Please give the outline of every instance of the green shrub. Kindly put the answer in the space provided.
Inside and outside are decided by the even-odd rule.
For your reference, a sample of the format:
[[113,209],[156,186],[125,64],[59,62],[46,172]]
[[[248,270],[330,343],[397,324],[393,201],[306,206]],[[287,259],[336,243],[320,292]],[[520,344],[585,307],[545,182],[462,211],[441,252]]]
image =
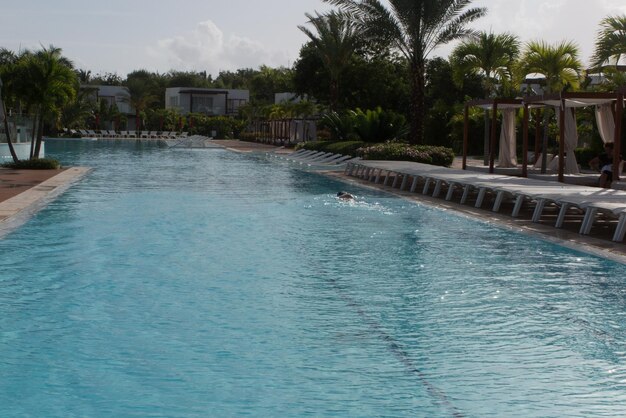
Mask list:
[[396,142],[388,142],[365,147],[358,150],[358,155],[367,160],[380,160],[409,161],[442,166],[451,166],[455,156],[453,151],[449,148],[438,146],[428,146],[424,145],[416,146],[408,144]]
[[408,132],[408,128],[404,116],[391,111],[383,111],[379,106],[376,109],[363,111],[358,108],[354,111],[350,113],[353,119],[354,129],[357,135],[362,141],[375,143],[397,139],[404,137]]
[[295,146],[295,150],[303,149],[336,153],[337,154],[357,156],[357,150],[367,144],[361,141],[309,141],[307,142],[300,143]]
[[354,119],[351,113],[342,115],[334,111],[323,114],[319,122],[319,127],[330,132],[331,139],[337,141],[347,141],[354,138]]
[[60,162],[54,159],[50,158],[36,158],[38,159],[21,160],[16,163],[12,162],[2,164],[2,167],[16,169],[35,169],[39,170],[52,169],[57,169],[61,168]]
[[187,117],[192,120],[193,126],[189,128],[189,132],[192,136],[196,134],[211,137],[215,131],[215,139],[228,139],[237,138],[246,126],[246,122],[242,120],[226,116],[209,116],[202,114],[195,113]]
[[589,161],[594,158],[602,152],[601,150],[597,150],[592,148],[577,148],[574,150],[577,162],[583,167],[589,167]]

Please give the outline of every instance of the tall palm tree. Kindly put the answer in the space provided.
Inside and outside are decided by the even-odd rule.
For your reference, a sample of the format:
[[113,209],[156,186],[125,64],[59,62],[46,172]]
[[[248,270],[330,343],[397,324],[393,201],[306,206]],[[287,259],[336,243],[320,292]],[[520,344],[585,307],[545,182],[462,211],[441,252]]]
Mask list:
[[126,86],[130,94],[130,106],[135,109],[135,130],[142,130],[141,121],[141,113],[145,111],[150,105],[159,99],[151,93],[151,87],[147,81],[141,78],[132,78],[127,81]]
[[10,81],[12,74],[12,70],[17,60],[17,55],[11,51],[5,48],[0,48],[0,116],[3,120],[3,125],[10,153],[14,162],[18,162],[19,160],[12,142],[7,113],[6,111],[9,94],[11,87],[10,85],[3,85],[2,78],[9,79]]
[[483,16],[486,12],[486,8],[468,8],[472,0],[388,0],[389,7],[385,6],[381,0],[323,0],[339,7],[353,18],[358,31],[367,39],[378,40],[383,39],[387,41],[391,48],[400,52],[408,61],[410,73],[411,96],[410,107],[411,123],[410,142],[419,143],[423,141],[424,95],[425,89],[425,62],[435,48],[474,33],[466,27],[471,22]]
[[[461,85],[467,74],[476,74],[482,77],[485,97],[495,96],[500,91],[507,90],[506,86],[512,85],[513,71],[520,49],[519,39],[514,35],[506,33],[500,34],[481,32],[477,36],[465,40],[454,49],[450,60],[454,70],[453,74],[456,82]],[[484,150],[489,149],[489,109],[484,110]],[[488,165],[488,155],[485,151],[484,164]]]
[[601,28],[596,39],[595,52],[592,58],[592,65],[597,68],[601,68],[604,65],[613,65],[617,66],[621,59],[626,57],[626,15],[610,16],[602,20],[600,24]]
[[[577,89],[580,84],[580,73],[582,65],[578,57],[579,51],[577,45],[569,41],[564,41],[556,45],[550,45],[542,41],[534,41],[528,43],[520,61],[520,69],[524,78],[527,74],[537,73],[542,74],[545,78],[546,87],[545,89],[547,93],[556,92],[568,89]],[[548,121],[549,116],[548,112],[544,110],[544,130],[542,150],[542,173],[545,173],[547,163]]]
[[38,158],[43,134],[43,126],[46,121],[56,122],[60,115],[60,109],[75,97],[78,84],[77,76],[72,67],[72,62],[62,56],[62,50],[51,45],[47,48],[44,47],[39,51],[33,53],[27,52],[22,55],[17,64],[16,69],[15,90],[33,112],[33,135],[31,141],[31,158]]
[[547,93],[560,91],[566,89],[577,89],[580,84],[580,73],[582,65],[579,59],[579,49],[577,45],[569,41],[564,41],[556,45],[550,45],[543,41],[532,41],[527,44],[524,52],[520,61],[520,67],[524,76],[533,73],[540,73],[545,77]]
[[466,74],[475,74],[482,77],[485,97],[497,95],[504,85],[511,84],[513,70],[520,51],[520,43],[517,36],[507,33],[499,34],[480,32],[477,36],[465,40],[454,49],[450,59],[454,72],[455,80],[461,85]]
[[303,25],[297,27],[308,36],[314,46],[316,51],[330,75],[330,104],[331,110],[336,109],[338,104],[340,78],[343,71],[348,65],[350,60],[354,53],[358,43],[358,38],[353,24],[344,15],[334,12],[325,15],[321,15],[317,12],[315,17],[307,13],[305,15],[316,30],[316,34]]

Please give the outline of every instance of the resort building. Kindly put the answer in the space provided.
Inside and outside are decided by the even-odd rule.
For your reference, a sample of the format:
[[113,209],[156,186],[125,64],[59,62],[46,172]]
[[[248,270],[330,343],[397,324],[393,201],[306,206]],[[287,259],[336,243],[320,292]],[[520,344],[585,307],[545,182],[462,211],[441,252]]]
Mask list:
[[238,113],[239,107],[249,102],[250,95],[248,90],[226,89],[192,88],[178,87],[173,88],[167,88],[165,94],[165,105],[166,109],[177,109],[183,115],[190,113],[200,113],[208,115],[234,115]]
[[[123,117],[126,122],[127,129],[136,129],[135,110],[131,103],[131,95],[127,88],[123,86],[95,85],[82,85],[81,89],[91,91],[90,98],[97,104],[104,102],[108,108],[116,108]],[[116,120],[112,121],[98,120],[96,123],[98,129],[119,129],[120,121]]]

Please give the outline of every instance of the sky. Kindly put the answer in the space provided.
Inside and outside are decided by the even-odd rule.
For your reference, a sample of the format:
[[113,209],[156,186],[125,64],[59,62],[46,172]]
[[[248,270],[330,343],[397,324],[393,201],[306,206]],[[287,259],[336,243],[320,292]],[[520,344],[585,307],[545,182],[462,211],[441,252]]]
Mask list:
[[[243,68],[257,68],[262,65],[291,67],[298,56],[300,48],[307,40],[297,25],[306,25],[305,13],[324,12],[333,7],[321,0],[142,0],[109,0],[105,1],[81,0],[22,0],[0,5],[0,46],[15,51],[51,45],[62,48],[64,56],[73,61],[76,67],[96,74],[116,73],[123,77],[131,71],[141,69],[162,73],[172,70],[192,71],[206,71],[216,77],[219,71]],[[522,41],[544,40],[550,43],[571,40],[579,45],[583,62],[587,64],[592,53],[599,22],[608,15],[626,14],[626,0],[474,0],[472,6],[487,7],[488,14],[471,25],[474,29],[499,33],[507,31],[519,36]],[[453,48],[454,44],[436,50],[435,55],[447,57]]]

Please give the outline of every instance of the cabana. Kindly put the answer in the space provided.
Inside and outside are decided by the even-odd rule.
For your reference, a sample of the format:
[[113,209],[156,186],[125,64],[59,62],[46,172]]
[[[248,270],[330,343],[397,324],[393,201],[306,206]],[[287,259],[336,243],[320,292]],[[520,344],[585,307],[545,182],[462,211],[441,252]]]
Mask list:
[[[564,175],[567,167],[569,173],[578,173],[574,152],[578,139],[574,109],[589,106],[596,106],[596,119],[603,142],[614,142],[614,180],[618,180],[619,172],[617,168],[619,164],[621,129],[621,120],[623,108],[623,92],[622,100],[618,100],[618,94],[614,93],[584,92],[561,92],[561,93],[533,96],[524,98],[524,117],[523,128],[524,142],[527,143],[528,129],[528,107],[553,107],[557,113],[559,124],[558,182],[564,182]],[[527,171],[527,167],[523,166],[523,172]],[[542,159],[546,159],[542,154]]]
[[[522,99],[515,99],[495,98],[493,99],[482,99],[469,101],[465,104],[464,115],[463,158],[462,167],[464,171],[467,167],[467,158],[469,143],[469,107],[477,107],[491,112],[491,122],[489,148],[484,150],[489,157],[489,173],[494,173],[494,167],[496,143],[497,123],[497,114],[498,110],[503,111],[503,120],[500,137],[500,145],[499,166],[504,167],[517,167],[516,154],[515,111],[523,106]],[[527,161],[527,144],[525,144],[524,155],[523,159],[525,164]]]
[[[494,173],[494,168],[497,122],[497,110],[505,110],[500,139],[500,160],[504,159],[504,166],[515,166],[511,154],[515,155],[515,109],[524,108],[523,127],[522,177],[527,177],[528,169],[528,138],[529,108],[553,107],[557,112],[558,122],[564,119],[565,123],[559,123],[558,182],[564,182],[564,175],[567,167],[569,173],[578,173],[574,151],[578,141],[577,129],[573,109],[581,107],[596,106],[596,120],[603,142],[614,142],[614,180],[619,180],[619,158],[621,151],[621,124],[626,86],[613,93],[585,92],[566,92],[537,96],[530,96],[523,99],[491,99],[473,100],[466,103],[464,114],[463,169],[467,169],[467,158],[469,139],[469,107],[478,107],[491,111],[491,124],[489,149],[484,151],[489,154],[489,173]],[[540,122],[537,117],[535,148],[535,162],[541,152],[543,162],[545,150],[540,149],[539,134]],[[542,164],[542,172],[546,165]]]

